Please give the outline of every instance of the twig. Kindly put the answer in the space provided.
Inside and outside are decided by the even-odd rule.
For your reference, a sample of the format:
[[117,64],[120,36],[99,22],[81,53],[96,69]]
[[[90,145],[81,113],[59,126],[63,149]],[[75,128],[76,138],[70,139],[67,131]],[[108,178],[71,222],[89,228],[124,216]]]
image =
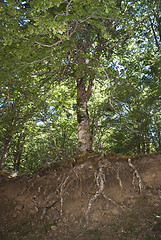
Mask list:
[[85,19],[83,20],[79,20],[80,24],[81,23],[85,22],[93,16],[96,12],[95,10],[92,14]]
[[156,44],[156,45],[158,49],[158,52],[160,48],[159,45],[156,34],[154,28],[151,18],[149,16],[149,19],[151,27],[153,34]]
[[[72,0],[69,0],[71,1],[67,4],[66,11],[66,16],[70,15],[69,14],[69,7],[72,2]],[[66,22],[67,36],[69,39],[69,25],[67,20]]]

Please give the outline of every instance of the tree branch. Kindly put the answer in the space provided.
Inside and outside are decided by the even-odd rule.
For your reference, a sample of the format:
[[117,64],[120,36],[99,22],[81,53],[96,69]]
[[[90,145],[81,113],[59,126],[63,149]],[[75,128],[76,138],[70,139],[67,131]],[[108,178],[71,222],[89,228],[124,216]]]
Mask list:
[[89,99],[92,93],[93,83],[93,79],[90,79],[89,81],[88,88],[86,92],[86,96],[88,100]]
[[35,42],[35,44],[37,44],[41,46],[50,48],[55,46],[63,42],[63,40],[59,40],[59,41],[51,45],[47,45],[39,42]]
[[156,44],[156,45],[159,51],[159,45],[155,31],[153,25],[151,18],[149,17],[151,27],[154,37]]
[[[135,25],[133,28],[134,31],[137,27],[139,25],[146,20],[156,13],[159,9],[160,0],[159,1],[155,10],[150,14],[144,18],[136,24]],[[131,33],[131,30],[128,30],[129,33],[121,40],[117,42],[110,47],[108,48],[106,52],[108,52],[109,51],[117,45],[123,42],[128,38],[130,33]]]

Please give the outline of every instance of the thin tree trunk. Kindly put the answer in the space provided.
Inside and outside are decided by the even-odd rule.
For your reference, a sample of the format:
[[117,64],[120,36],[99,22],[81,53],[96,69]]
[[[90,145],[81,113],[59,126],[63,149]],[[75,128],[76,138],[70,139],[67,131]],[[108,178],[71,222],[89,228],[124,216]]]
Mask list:
[[21,140],[22,136],[21,134],[18,139],[17,146],[16,147],[16,151],[14,155],[14,171],[19,171],[20,162],[22,153],[22,151],[24,143],[25,136],[24,135],[23,140],[22,138]]
[[137,154],[140,154],[141,150],[140,136],[140,132],[138,131],[139,132],[135,133],[136,145],[136,150]]
[[7,157],[7,155],[11,141],[12,135],[10,134],[6,136],[5,139],[4,147],[2,153],[0,161],[0,169],[3,169],[4,163],[5,165],[5,161]]
[[145,135],[145,141],[146,145],[145,143],[146,147],[146,153],[149,154],[150,152],[150,141],[148,132],[146,132]]
[[80,152],[82,153],[87,152],[92,150],[92,140],[90,130],[90,124],[88,110],[87,104],[92,92],[93,81],[92,80],[89,82],[87,90],[86,89],[86,84],[83,78],[77,80],[77,111],[78,129],[78,147]]
[[14,171],[18,172],[19,170],[20,163],[21,163],[22,149],[18,149],[20,150],[16,151],[16,154],[14,156]]
[[145,154],[145,135],[143,131],[142,136],[142,140],[141,138],[142,142],[141,140],[142,144],[142,153]]
[[160,130],[158,125],[158,151],[161,151],[161,135]]
[[140,133],[138,131],[137,136],[137,154],[140,154],[141,150],[140,136]]
[[19,171],[19,169],[21,158],[23,148],[25,140],[26,135],[24,130],[25,128],[25,123],[20,133],[17,134],[18,139],[17,142],[16,146],[16,150],[14,154],[14,171]]

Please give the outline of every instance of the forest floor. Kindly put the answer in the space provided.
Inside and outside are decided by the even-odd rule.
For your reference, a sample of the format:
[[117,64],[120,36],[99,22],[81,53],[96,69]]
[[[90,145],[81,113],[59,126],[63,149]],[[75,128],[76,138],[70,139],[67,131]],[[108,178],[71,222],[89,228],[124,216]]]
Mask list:
[[3,240],[102,240],[122,240],[126,239],[133,240],[161,240],[161,153],[156,153],[148,155],[130,157],[122,156],[109,152],[105,152],[101,154],[92,154],[88,153],[77,156],[71,161],[67,163],[53,164],[42,168],[32,175],[21,175],[15,176],[3,171],[0,174],[0,239]]

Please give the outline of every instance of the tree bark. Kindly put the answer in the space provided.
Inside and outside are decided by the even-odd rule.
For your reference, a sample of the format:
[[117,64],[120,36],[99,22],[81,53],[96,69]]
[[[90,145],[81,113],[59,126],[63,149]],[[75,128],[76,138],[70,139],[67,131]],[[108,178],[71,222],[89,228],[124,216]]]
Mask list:
[[0,161],[0,170],[3,169],[4,164],[7,157],[7,155],[11,141],[12,136],[13,135],[9,134],[7,136],[6,134],[4,146]]
[[160,130],[158,125],[158,151],[161,151],[161,135]]
[[141,139],[140,132],[138,129],[137,133],[133,134],[135,135],[136,143],[136,153],[139,154],[141,153]]
[[142,153],[145,154],[146,145],[145,142],[145,135],[143,131],[142,138]]
[[17,172],[19,171],[19,167],[21,162],[22,150],[20,149],[18,149],[15,154],[14,157],[14,171]]
[[14,171],[19,171],[20,161],[21,161],[22,151],[24,143],[25,138],[24,129],[23,127],[23,129],[18,137],[17,145],[16,146],[16,150],[14,154]]
[[91,79],[89,82],[87,90],[86,89],[86,83],[84,79],[82,78],[81,78],[77,80],[77,112],[78,130],[78,147],[80,152],[82,153],[90,151],[92,151],[92,140],[90,130],[90,123],[89,119],[88,108],[87,104],[92,92],[93,81]]

